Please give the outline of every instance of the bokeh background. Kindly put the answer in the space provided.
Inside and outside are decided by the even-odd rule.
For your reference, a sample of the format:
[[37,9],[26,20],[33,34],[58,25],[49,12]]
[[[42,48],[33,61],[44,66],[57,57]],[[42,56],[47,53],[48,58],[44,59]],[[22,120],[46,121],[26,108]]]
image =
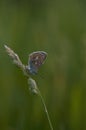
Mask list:
[[0,3],[0,130],[50,130],[50,128],[42,105],[40,100],[38,96],[32,95],[29,91],[29,87],[27,82],[27,78],[23,75],[22,71],[15,66],[5,51],[4,44],[6,44],[14,50],[20,57],[23,63],[27,64],[28,60],[28,56],[31,52],[41,50],[48,52],[48,57],[44,65],[40,68],[38,73],[36,76],[32,76],[36,81],[41,92],[44,98],[54,129],[55,130],[86,130],[86,0],[50,0],[52,1],[46,0],[1,0]]

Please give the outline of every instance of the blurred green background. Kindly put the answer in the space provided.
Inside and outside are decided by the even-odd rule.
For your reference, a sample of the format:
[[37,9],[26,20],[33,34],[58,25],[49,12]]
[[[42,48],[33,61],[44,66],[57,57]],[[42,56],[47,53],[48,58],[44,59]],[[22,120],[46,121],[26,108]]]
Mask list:
[[1,0],[0,3],[0,130],[50,130],[50,128],[42,105],[38,96],[33,95],[29,92],[28,87],[27,78],[23,75],[22,71],[15,66],[5,51],[4,44],[6,44],[14,50],[20,57],[23,63],[27,65],[28,59],[28,55],[34,51],[42,50],[48,52],[48,57],[44,65],[40,69],[37,75],[32,77],[36,80],[38,85],[46,103],[50,116],[54,129],[55,130],[86,130],[86,1],[84,0],[49,0]]

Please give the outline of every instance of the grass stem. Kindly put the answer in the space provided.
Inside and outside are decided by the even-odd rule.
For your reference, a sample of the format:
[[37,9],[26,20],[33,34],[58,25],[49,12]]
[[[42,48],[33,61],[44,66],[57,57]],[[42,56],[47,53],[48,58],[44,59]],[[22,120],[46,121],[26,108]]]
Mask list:
[[[39,96],[40,96],[42,103],[44,107],[44,111],[45,111],[49,124],[49,126],[50,126],[51,130],[53,130],[53,126],[52,126],[51,120],[44,99],[39,89],[38,89],[39,92]],[[38,87],[37,87],[38,88]]]

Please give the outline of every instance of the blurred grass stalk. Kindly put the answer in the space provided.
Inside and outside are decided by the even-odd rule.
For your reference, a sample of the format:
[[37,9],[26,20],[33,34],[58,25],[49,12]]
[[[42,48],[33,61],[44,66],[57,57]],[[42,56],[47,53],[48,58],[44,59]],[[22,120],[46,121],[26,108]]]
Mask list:
[[6,50],[6,51],[13,61],[13,63],[17,65],[24,73],[28,78],[29,89],[31,92],[32,93],[39,96],[41,99],[42,105],[43,103],[44,110],[46,114],[49,124],[51,130],[53,130],[53,128],[50,118],[46,105],[43,97],[42,96],[42,95],[38,87],[37,86],[36,81],[30,77],[29,72],[28,70],[27,72],[27,66],[26,66],[23,64],[22,63],[18,55],[10,48],[6,45],[4,45],[4,46]]

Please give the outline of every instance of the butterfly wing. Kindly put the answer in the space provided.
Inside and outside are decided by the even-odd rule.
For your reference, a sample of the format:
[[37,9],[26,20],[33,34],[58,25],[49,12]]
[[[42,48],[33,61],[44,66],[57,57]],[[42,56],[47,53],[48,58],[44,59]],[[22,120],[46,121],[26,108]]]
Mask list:
[[39,67],[43,64],[47,56],[47,53],[43,51],[36,51],[38,52],[34,52],[29,55],[29,64],[28,62],[30,72],[33,74],[34,72],[34,74],[38,72]]

